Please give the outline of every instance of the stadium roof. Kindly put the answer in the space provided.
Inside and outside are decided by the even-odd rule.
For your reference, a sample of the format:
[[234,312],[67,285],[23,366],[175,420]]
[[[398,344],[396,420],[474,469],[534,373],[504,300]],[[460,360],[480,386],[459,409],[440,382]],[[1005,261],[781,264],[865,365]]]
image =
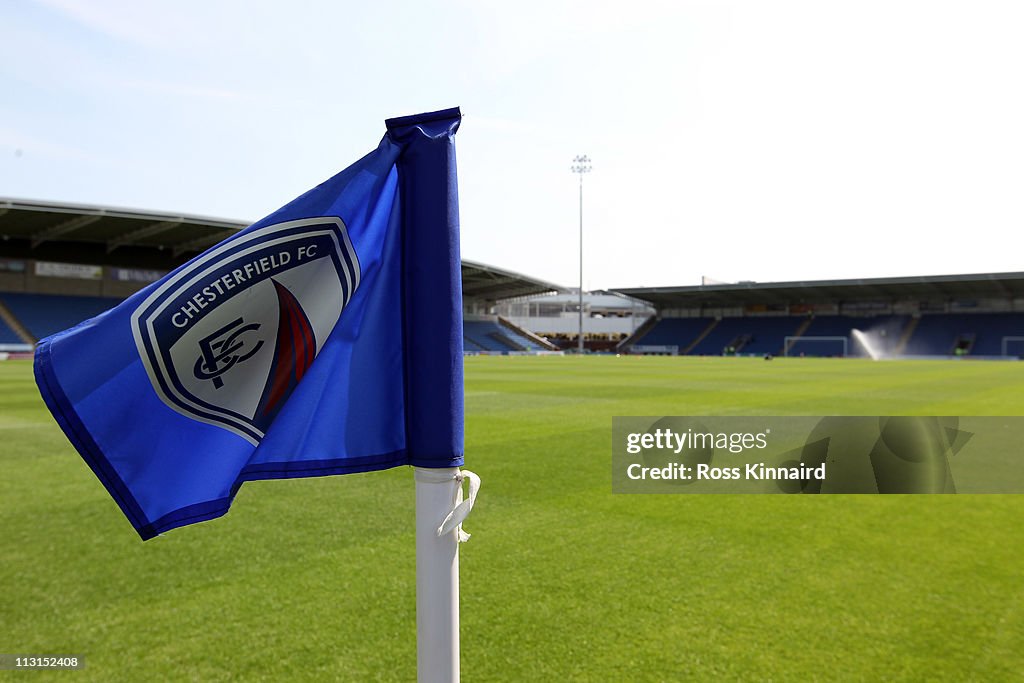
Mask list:
[[463,293],[466,298],[493,301],[563,290],[554,284],[490,266],[463,260],[462,265]]
[[1008,273],[925,276],[866,279],[724,284],[674,287],[622,288],[615,291],[649,302],[659,309],[670,308],[731,307],[763,304],[785,304],[851,302],[876,302],[960,300],[984,298],[1024,298],[1024,272]]
[[[110,261],[122,250],[138,255],[140,250],[161,252],[161,263],[146,258],[147,265],[172,268],[249,225],[247,222],[176,213],[164,213],[112,207],[33,200],[0,198],[0,234],[6,251],[23,258],[48,257],[48,247],[60,244],[87,245],[92,248],[80,254],[84,259]],[[466,298],[493,301],[560,290],[556,285],[505,270],[464,260],[462,264],[463,291]]]
[[53,241],[102,244],[109,253],[121,247],[149,247],[170,250],[173,257],[194,255],[245,227],[249,223],[185,214],[169,214],[91,205],[81,205],[32,200],[0,199],[0,234],[3,238],[28,240],[32,249]]

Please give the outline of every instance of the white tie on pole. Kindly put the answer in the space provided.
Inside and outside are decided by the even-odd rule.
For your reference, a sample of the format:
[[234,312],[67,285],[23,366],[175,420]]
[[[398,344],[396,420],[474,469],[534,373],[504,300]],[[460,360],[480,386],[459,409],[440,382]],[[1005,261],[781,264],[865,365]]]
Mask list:
[[[437,536],[442,536],[456,529],[459,542],[467,542],[471,536],[463,530],[461,525],[473,507],[480,487],[480,479],[474,472],[463,470],[456,474],[457,488],[455,503],[455,507],[450,511],[437,531]],[[468,499],[463,500],[462,481],[468,479],[469,485]]]
[[[461,525],[475,502],[481,481],[475,474],[455,468],[417,468],[413,469],[416,486],[416,529],[417,671],[419,683],[457,683],[459,679],[459,595],[458,544],[469,537],[461,529]],[[469,497],[463,501],[462,481],[469,479]]]

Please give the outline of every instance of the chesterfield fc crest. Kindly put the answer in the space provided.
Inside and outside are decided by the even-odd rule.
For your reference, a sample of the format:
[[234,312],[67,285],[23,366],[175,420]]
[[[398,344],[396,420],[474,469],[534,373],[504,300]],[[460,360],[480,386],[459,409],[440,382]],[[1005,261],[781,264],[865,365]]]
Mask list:
[[220,245],[192,261],[162,283],[132,314],[132,328],[138,351],[157,395],[171,408],[188,417],[227,429],[257,445],[278,412],[309,370],[360,282],[359,264],[342,221],[332,216],[286,222],[254,230]]

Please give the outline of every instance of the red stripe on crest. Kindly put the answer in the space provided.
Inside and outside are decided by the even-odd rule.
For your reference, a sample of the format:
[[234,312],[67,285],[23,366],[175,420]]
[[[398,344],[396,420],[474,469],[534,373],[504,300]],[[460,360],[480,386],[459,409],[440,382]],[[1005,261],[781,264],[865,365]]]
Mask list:
[[262,412],[269,413],[289,392],[294,377],[296,385],[307,372],[312,363],[315,353],[315,334],[299,303],[289,290],[275,280],[272,280],[278,296],[279,308],[279,322],[274,363],[274,375],[271,382],[271,389]]

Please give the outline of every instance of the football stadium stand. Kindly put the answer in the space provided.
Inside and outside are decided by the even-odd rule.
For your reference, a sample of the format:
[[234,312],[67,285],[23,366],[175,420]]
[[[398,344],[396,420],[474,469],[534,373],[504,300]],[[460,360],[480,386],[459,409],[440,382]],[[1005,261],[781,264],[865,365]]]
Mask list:
[[806,282],[720,284],[689,287],[620,289],[616,291],[650,303],[657,311],[655,317],[619,345],[619,352],[662,352],[669,347],[681,354],[722,355],[857,356],[870,354],[859,338],[866,338],[874,353],[890,357],[930,357],[1015,358],[1024,356],[1024,273],[987,274]]
[[663,318],[655,321],[653,325],[646,329],[642,327],[638,329],[636,344],[655,346],[671,346],[678,347],[681,352],[685,352],[695,340],[707,330],[709,326],[715,323],[714,319],[702,318]]
[[481,321],[465,320],[464,325],[464,337],[472,342],[483,351],[503,352],[523,350],[519,345],[504,336],[496,323],[492,321]]
[[[842,344],[831,338],[842,337],[849,338],[852,330],[856,329],[871,335],[878,350],[887,355],[894,353],[904,330],[910,320],[910,316],[872,316],[821,315],[809,318],[809,323],[804,331],[790,345],[785,355],[800,356],[843,356]],[[866,350],[858,343],[851,339],[847,345],[849,355],[861,356],[866,355]]]
[[[181,214],[169,214],[107,207],[0,198],[0,344],[24,345],[98,315],[214,244],[247,227],[248,223]],[[494,305],[503,300],[559,291],[556,285],[510,271],[463,260],[462,281],[466,320],[465,350],[470,353],[513,353],[551,351],[555,346],[493,314]],[[3,314],[10,316],[12,325],[3,319]]]
[[19,344],[23,341],[8,325],[4,320],[0,319],[0,345]]
[[636,332],[637,327],[654,313],[654,309],[637,300],[600,290],[585,292],[580,296],[579,289],[510,299],[497,303],[495,312],[502,318],[523,329],[529,330],[564,349],[577,350],[580,326],[582,322],[585,349],[592,352],[613,351],[619,341]]
[[101,297],[0,292],[0,299],[17,319],[37,340],[73,326],[85,320],[96,316],[119,303],[122,299]]
[[1003,338],[1024,335],[1024,314],[1018,313],[984,314],[978,313],[931,316],[922,316],[914,335],[908,343],[906,352],[915,355],[957,355],[957,350],[961,349],[961,355],[982,356],[997,356],[1003,353]]
[[[625,320],[631,333],[624,341],[587,339],[589,349],[612,348],[620,352],[704,355],[824,356],[865,355],[869,351],[852,331],[858,330],[868,339],[873,353],[893,357],[1016,358],[1024,356],[1024,273],[987,274],[805,282],[714,284],[686,287],[619,289],[604,297],[620,308],[602,308],[600,317]],[[99,314],[209,247],[246,227],[246,223],[197,216],[0,198],[0,346],[31,348],[31,342]],[[564,290],[551,283],[479,263],[463,261],[464,345],[466,353],[506,354],[551,352],[559,347],[499,315],[504,309],[541,317],[543,307],[562,306],[554,320],[571,314]],[[633,316],[656,312],[640,324]]]
[[[676,346],[680,355],[757,355],[834,356],[849,355],[864,355],[864,350],[850,340],[849,335],[854,328],[869,332],[882,340],[883,351],[891,353],[899,340],[901,332],[909,317],[897,316],[861,317],[830,315],[811,317],[795,316],[708,318],[664,318],[656,320],[649,332],[637,338],[634,344],[642,350],[646,347]],[[786,346],[786,338],[790,339],[788,350]]]
[[534,352],[552,349],[543,345],[526,333],[516,328],[506,321],[486,319],[468,319],[464,320],[464,334],[465,340],[471,343],[475,348],[466,350],[503,353],[516,352]]
[[512,341],[520,346],[525,350],[532,351],[553,350],[553,346],[544,340],[516,325],[510,321],[499,316],[497,321],[502,333]]
[[758,318],[738,317],[722,318],[712,331],[700,342],[691,349],[690,353],[695,355],[750,354],[782,354],[784,336],[793,334],[797,329],[801,321],[788,317]]

